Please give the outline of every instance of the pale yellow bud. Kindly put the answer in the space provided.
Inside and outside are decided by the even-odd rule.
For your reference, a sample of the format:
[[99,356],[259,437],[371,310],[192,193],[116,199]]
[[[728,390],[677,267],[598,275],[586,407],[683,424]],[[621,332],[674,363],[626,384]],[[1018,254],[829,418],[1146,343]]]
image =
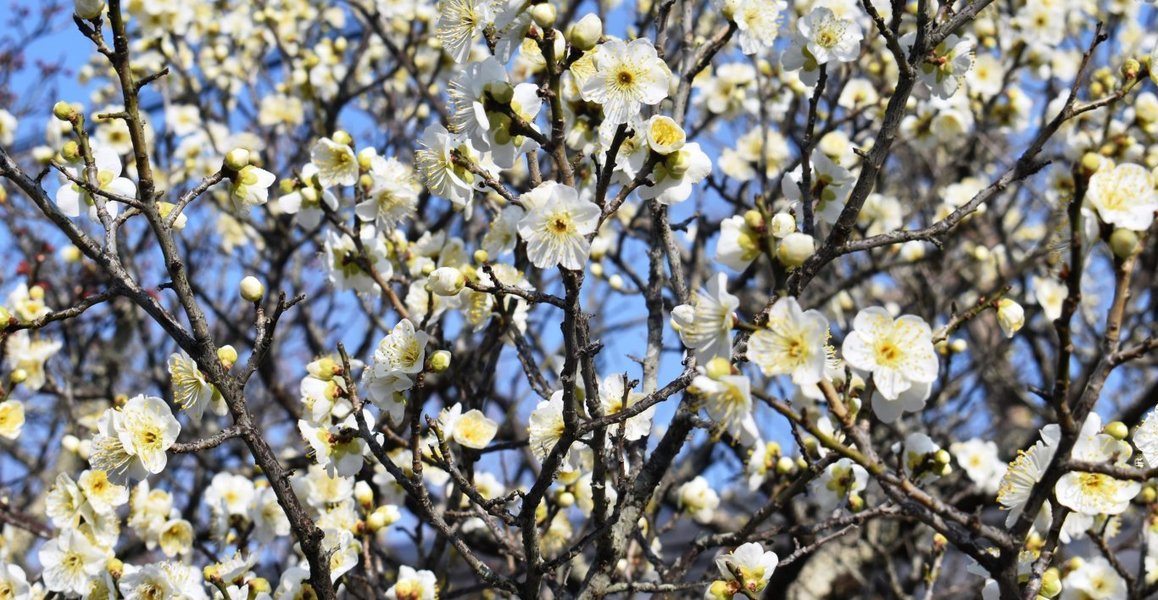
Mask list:
[[532,18],[537,26],[544,29],[548,29],[554,26],[557,19],[557,10],[554,5],[548,2],[548,3],[539,4],[532,7],[531,12]]
[[59,101],[53,106],[53,115],[58,119],[65,121],[71,121],[77,118],[78,114],[74,107],[69,102]]
[[227,153],[224,160],[224,164],[227,169],[233,171],[239,171],[249,165],[251,159],[249,150],[242,148],[234,148]]
[[264,295],[265,291],[264,285],[255,277],[251,276],[246,276],[241,281],[239,286],[240,292],[240,296],[246,301],[255,303],[261,300]]
[[227,370],[231,369],[238,359],[238,352],[233,346],[229,345],[221,346],[217,351],[217,355],[218,359],[224,368]]
[[1138,253],[1141,249],[1137,233],[1131,230],[1122,228],[1115,228],[1110,237],[1109,244],[1115,256],[1121,259],[1125,259]]
[[592,49],[599,41],[602,36],[603,28],[603,24],[600,18],[593,13],[589,13],[577,22],[567,29],[566,37],[572,46],[580,50],[585,51]]
[[428,279],[431,291],[435,294],[441,296],[454,296],[461,292],[465,285],[466,280],[463,274],[459,269],[452,267],[440,267],[431,273]]
[[1129,429],[1127,425],[1121,421],[1114,421],[1104,426],[1104,433],[1118,440],[1125,440],[1129,434]]
[[794,217],[788,213],[778,213],[772,217],[772,225],[770,231],[773,237],[778,239],[782,239],[795,232],[796,232],[796,223]]
[[331,138],[335,143],[344,145],[353,146],[353,139],[349,133],[343,130],[336,130]]
[[815,250],[813,237],[803,233],[791,233],[783,238],[780,242],[777,248],[777,257],[781,263],[788,267],[798,267],[804,263],[808,258],[812,256]]
[[444,350],[438,350],[431,355],[430,362],[430,367],[433,372],[438,373],[442,372],[448,369],[451,364],[452,358],[451,352]]

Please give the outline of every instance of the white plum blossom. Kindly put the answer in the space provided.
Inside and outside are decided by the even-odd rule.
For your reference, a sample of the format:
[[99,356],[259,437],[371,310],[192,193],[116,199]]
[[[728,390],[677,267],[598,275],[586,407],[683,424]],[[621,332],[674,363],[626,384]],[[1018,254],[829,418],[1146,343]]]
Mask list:
[[433,572],[426,570],[416,570],[406,565],[401,565],[395,583],[385,593],[387,600],[436,600],[438,596],[437,579]]
[[759,367],[765,376],[791,375],[793,382],[799,385],[816,384],[823,377],[827,360],[828,321],[819,311],[813,310],[804,311],[794,297],[789,296],[777,300],[770,309],[766,323],[749,337],[748,358]]
[[693,520],[699,523],[707,523],[711,521],[720,502],[719,496],[704,477],[697,476],[678,487],[677,493],[677,503],[681,511],[689,514]]
[[106,410],[98,423],[99,430],[92,443],[93,453],[90,461],[94,467],[104,470],[116,481],[122,482],[129,478],[138,479],[163,471],[167,463],[167,450],[173,445],[181,430],[181,426],[163,399],[156,397],[139,395],[129,400],[122,408],[111,408]]
[[[1057,484],[1055,491],[1058,503],[1078,513],[1090,516],[1120,514],[1128,508],[1130,502],[1142,488],[1142,482],[1119,480],[1108,474],[1071,471],[1062,475]],[[1073,460],[1096,463],[1106,463],[1119,466],[1128,466],[1133,451],[1128,443],[1103,432],[1101,418],[1097,413],[1091,413],[1087,418],[1071,452]]]
[[667,97],[671,73],[666,63],[658,57],[656,50],[648,38],[640,38],[627,43],[617,39],[612,39],[597,46],[594,50],[592,58],[594,73],[582,84],[581,93],[585,100],[602,105],[606,125],[625,124],[639,119],[642,106],[657,104]]
[[317,169],[317,180],[324,189],[336,186],[350,186],[357,183],[360,170],[359,161],[354,151],[348,144],[340,143],[330,138],[320,138],[310,149],[311,162]]
[[731,331],[734,325],[733,313],[739,307],[739,298],[727,292],[727,277],[721,272],[708,280],[706,288],[693,293],[689,303],[677,306],[672,310],[671,325],[687,348],[694,350],[697,361],[703,364],[716,357],[731,358]]
[[718,570],[726,581],[737,581],[742,589],[746,590],[750,594],[758,594],[764,590],[779,563],[778,557],[774,551],[765,551],[758,542],[749,542],[741,545],[731,552],[717,557],[715,562]]
[[[136,186],[131,180],[121,176],[123,168],[120,157],[115,150],[106,146],[95,145],[91,148],[96,184],[99,190],[109,195],[130,198],[135,198]],[[55,196],[57,206],[64,215],[70,217],[78,217],[82,206],[86,207],[89,215],[94,221],[98,219],[97,199],[88,191],[61,175],[61,184]],[[87,168],[83,159],[79,158],[71,162],[66,168],[72,178],[81,181],[88,182]],[[116,217],[120,202],[103,198],[109,216]]]
[[1126,163],[1113,166],[1105,165],[1090,177],[1085,199],[1088,205],[1095,210],[1102,221],[1116,227],[1137,231],[1146,231],[1154,220],[1154,213],[1158,208],[1158,191],[1156,187],[1153,173],[1147,168],[1137,164]]
[[546,269],[558,266],[572,270],[582,270],[586,264],[590,250],[590,243],[586,237],[595,231],[602,212],[598,205],[580,197],[577,191],[569,186],[552,182],[546,182],[524,196],[529,210],[518,223],[519,236],[526,242],[528,257],[535,266]]
[[993,441],[973,438],[964,442],[960,442],[950,445],[950,450],[955,457],[958,463],[977,487],[987,494],[997,493],[1005,473],[1006,465],[999,459],[997,446]]
[[[929,384],[936,379],[939,369],[939,362],[933,347],[931,330],[926,322],[918,316],[906,315],[894,320],[884,308],[871,307],[860,311],[856,316],[853,323],[854,329],[846,337],[842,346],[842,355],[849,366],[863,373],[872,375],[875,388],[882,398],[881,403],[901,401],[905,404],[902,394],[914,388],[919,392],[921,384]],[[874,408],[879,406],[874,398]]]
[[425,361],[426,346],[430,336],[424,331],[416,329],[412,321],[403,318],[397,323],[392,331],[380,341],[375,351],[372,363],[365,370],[363,380],[370,397],[379,407],[385,410],[392,420],[397,421],[401,418],[405,408],[405,400],[397,393],[409,390],[414,384],[413,377],[422,371]]

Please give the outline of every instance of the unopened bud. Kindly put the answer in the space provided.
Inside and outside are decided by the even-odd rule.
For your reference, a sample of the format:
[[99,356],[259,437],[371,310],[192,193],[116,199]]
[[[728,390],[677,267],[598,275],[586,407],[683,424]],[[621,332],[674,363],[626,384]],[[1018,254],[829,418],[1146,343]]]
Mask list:
[[776,464],[776,472],[781,475],[787,475],[793,473],[796,468],[796,461],[789,457],[785,456],[781,456]]
[[239,171],[250,164],[250,151],[244,148],[235,148],[227,153],[224,160],[224,164],[228,170],[235,171]]
[[849,503],[849,508],[851,512],[856,513],[863,511],[866,506],[864,499],[859,494],[851,494],[848,499]]
[[705,371],[709,378],[718,379],[732,374],[732,366],[729,360],[720,356],[718,356],[711,359],[706,366]]
[[1047,598],[1053,598],[1060,594],[1062,589],[1059,570],[1055,567],[1047,569],[1043,575],[1040,591],[1041,595]]
[[812,236],[802,233],[791,233],[783,238],[780,242],[777,248],[777,257],[781,263],[788,267],[798,267],[814,254],[814,241]]
[[225,345],[217,349],[217,355],[218,359],[224,368],[227,370],[231,369],[238,359],[238,352],[232,345]]
[[489,259],[489,255],[487,251],[482,249],[477,249],[473,254],[474,261],[478,263],[486,263]]
[[96,19],[100,17],[105,7],[105,0],[75,0],[74,7],[74,13],[82,19],[89,20]]
[[592,49],[599,41],[602,36],[603,26],[601,19],[593,13],[589,13],[577,22],[568,28],[566,36],[571,45],[579,50],[586,51]]
[[1129,428],[1123,421],[1114,421],[1104,426],[1104,433],[1118,440],[1125,440],[1129,434]]
[[536,25],[544,29],[548,29],[554,26],[557,19],[557,9],[549,2],[533,6],[531,10],[531,15]]
[[796,223],[794,218],[790,213],[782,212],[773,216],[772,223],[770,231],[773,237],[778,239],[782,239],[796,232]]
[[73,121],[77,116],[77,111],[70,103],[63,101],[58,101],[53,108],[53,115],[58,119],[65,121]]
[[347,132],[343,130],[336,130],[331,138],[335,143],[350,146],[352,146],[353,142],[351,135]]
[[124,562],[114,556],[106,561],[106,567],[110,575],[115,579],[119,579],[123,573],[124,569]]
[[762,231],[766,225],[764,217],[758,210],[751,209],[747,211],[743,214],[744,222],[749,229],[757,231]]
[[1128,81],[1135,79],[1141,71],[1142,65],[1136,58],[1128,58],[1123,63],[1120,71],[1123,77]]
[[4,307],[0,306],[0,332],[7,328],[10,323],[12,319],[11,313]]
[[272,591],[271,585],[268,579],[257,577],[247,581],[248,588],[251,596],[264,594],[269,595]]
[[997,304],[997,317],[999,325],[1007,338],[1011,338],[1017,331],[1021,329],[1025,322],[1024,311],[1020,304],[1013,300],[1008,298],[1001,298]]
[[949,452],[944,449],[939,449],[934,453],[933,457],[935,462],[942,465],[951,463],[951,456]]
[[446,350],[438,350],[431,355],[430,362],[431,372],[440,373],[448,369],[452,361],[452,353]]
[[1087,152],[1082,156],[1080,165],[1083,173],[1088,176],[1098,171],[1104,159],[1099,155],[1092,152]]
[[22,368],[18,368],[13,370],[10,374],[10,382],[15,385],[22,383],[27,380],[28,376],[28,372]]
[[556,501],[559,506],[565,508],[573,506],[576,500],[574,494],[568,491],[561,491],[556,497]]
[[239,286],[240,292],[240,296],[246,301],[255,303],[261,300],[264,295],[265,291],[264,285],[254,276],[246,276],[241,281]]
[[1110,237],[1109,244],[1114,255],[1121,259],[1126,259],[1138,253],[1141,249],[1137,233],[1131,230],[1118,227],[1114,229]]
[[435,294],[441,296],[454,296],[461,292],[465,285],[465,278],[463,274],[459,269],[452,267],[440,267],[432,272],[428,279],[431,291]]
[[354,488],[354,497],[360,506],[368,510],[373,504],[373,491],[369,485],[364,481],[356,481]]

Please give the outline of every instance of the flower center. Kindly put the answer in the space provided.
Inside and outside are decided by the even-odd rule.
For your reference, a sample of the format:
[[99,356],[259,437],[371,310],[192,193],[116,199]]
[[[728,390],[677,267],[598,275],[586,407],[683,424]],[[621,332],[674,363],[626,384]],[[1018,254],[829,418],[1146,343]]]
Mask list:
[[894,365],[901,355],[900,349],[891,341],[883,341],[876,346],[876,355],[878,363],[888,366]]
[[619,85],[624,86],[628,86],[632,84],[634,80],[633,74],[629,71],[624,69],[619,71],[616,75],[616,80]]

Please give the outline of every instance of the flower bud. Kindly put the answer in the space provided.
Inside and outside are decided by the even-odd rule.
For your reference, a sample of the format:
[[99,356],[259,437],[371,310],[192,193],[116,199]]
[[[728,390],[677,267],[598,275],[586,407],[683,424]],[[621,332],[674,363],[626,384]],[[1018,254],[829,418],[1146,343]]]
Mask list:
[[858,494],[851,494],[848,499],[850,512],[857,513],[863,511],[866,506],[864,499]]
[[933,457],[935,462],[939,464],[945,465],[950,463],[952,458],[949,452],[944,449],[939,449],[934,453]]
[[264,295],[265,290],[264,286],[256,277],[250,276],[246,276],[241,281],[239,286],[240,292],[240,296],[246,301],[255,303],[261,300]]
[[966,340],[962,338],[958,338],[951,341],[949,346],[951,350],[955,353],[960,353],[966,351],[968,347],[968,344]]
[[353,146],[353,139],[349,133],[343,130],[336,130],[331,138],[334,143],[350,146]]
[[378,510],[374,510],[367,518],[365,523],[367,527],[371,532],[375,533],[382,529],[388,525],[386,521],[387,519],[386,515]]
[[[486,92],[500,105],[508,105],[513,99],[514,89],[507,81],[498,81],[488,84],[485,88]],[[487,118],[490,119],[493,114],[495,119],[500,119],[499,122],[491,124],[494,127],[498,127],[509,128],[511,121],[510,116],[499,113],[489,113]]]
[[1127,425],[1121,421],[1113,421],[1113,422],[1106,424],[1103,432],[1120,441],[1126,439],[1129,434],[1129,429]]
[[608,283],[611,288],[617,290],[622,290],[624,285],[624,281],[622,276],[618,274],[612,274],[608,279]]
[[1092,152],[1088,152],[1082,156],[1080,165],[1082,173],[1088,176],[1098,171],[1103,161],[1103,158],[1097,154]]
[[451,352],[444,350],[438,350],[431,355],[430,362],[430,368],[432,372],[439,373],[448,369],[451,364],[452,358]]
[[80,160],[81,154],[79,145],[76,141],[70,140],[64,144],[60,152],[65,161],[70,162],[76,162]]
[[1151,486],[1145,486],[1142,490],[1138,497],[1142,502],[1147,504],[1155,502],[1158,498],[1158,490]]
[[770,233],[777,239],[782,239],[795,232],[796,232],[796,223],[794,217],[789,213],[778,213],[773,216]]
[[0,331],[3,331],[10,324],[12,320],[12,316],[10,312],[4,307],[0,306]]
[[[176,205],[171,202],[157,202],[158,214],[164,219],[168,219],[171,213],[176,209]],[[183,229],[187,223],[188,220],[186,215],[182,212],[176,216],[172,223],[171,228],[178,231]]]
[[73,121],[78,115],[76,110],[70,103],[63,101],[58,101],[53,108],[53,115],[58,119],[64,121]]
[[566,508],[573,506],[576,501],[574,494],[568,491],[562,491],[556,495],[556,503],[561,507]]
[[1128,81],[1137,78],[1141,70],[1141,64],[1136,58],[1128,58],[1123,63],[1120,70],[1123,77]]
[[273,591],[269,580],[261,577],[256,577],[247,581],[247,583],[251,596],[256,595],[266,594],[267,596]]
[[733,590],[729,582],[724,580],[715,580],[709,587],[705,597],[711,600],[730,600],[735,596],[736,590]]
[[691,166],[692,159],[689,153],[680,149],[668,155],[663,164],[672,177],[678,178],[682,178]]
[[74,435],[68,434],[61,439],[61,445],[64,450],[74,453],[78,452],[82,441]]
[[227,169],[233,171],[239,171],[250,164],[250,152],[244,148],[234,148],[227,153],[224,160],[224,164]]
[[745,212],[743,216],[745,227],[754,231],[763,231],[767,225],[763,215],[760,211],[753,209]]
[[603,28],[602,22],[598,16],[593,13],[589,13],[567,29],[566,37],[572,46],[580,50],[585,51],[592,49],[599,41],[602,36]]
[[777,248],[777,257],[781,263],[790,268],[798,267],[814,254],[814,241],[812,236],[801,233],[791,233],[783,238],[780,242]]
[[1011,338],[1017,331],[1023,327],[1025,321],[1024,310],[1021,305],[1009,298],[1001,298],[997,304],[997,317],[999,325],[1007,338]]
[[681,149],[686,141],[686,133],[679,124],[669,117],[662,115],[655,115],[649,119],[646,125],[646,135],[649,146],[652,151],[661,155],[668,155]]
[[549,1],[532,7],[530,12],[535,24],[541,28],[546,29],[553,27],[557,19],[557,9]]
[[796,461],[789,457],[785,456],[781,456],[776,463],[776,472],[781,475],[788,475],[795,471],[796,467]]
[[105,0],[75,0],[74,9],[75,14],[82,19],[89,20],[96,19],[100,17],[105,7]]
[[217,356],[224,369],[228,370],[231,369],[238,359],[238,353],[234,347],[230,345],[221,346],[217,351]]
[[486,263],[489,259],[489,255],[487,251],[483,249],[477,249],[473,254],[473,258],[475,262],[480,263]]
[[732,366],[729,360],[720,356],[718,356],[711,359],[706,366],[705,369],[707,376],[713,379],[718,379],[732,374]]
[[452,267],[440,267],[433,271],[429,276],[428,281],[432,292],[437,295],[442,296],[454,296],[461,292],[465,285],[465,278],[463,274],[459,269]]
[[124,567],[124,562],[114,556],[107,560],[106,565],[108,572],[114,579],[119,579],[123,575]]
[[1040,591],[1040,595],[1050,598],[1056,597],[1062,591],[1059,570],[1056,567],[1047,569],[1043,575]]
[[13,370],[10,374],[10,382],[14,385],[20,384],[27,380],[28,374],[26,370],[22,368],[18,368]]
[[1142,249],[1136,232],[1128,229],[1120,228],[1115,228],[1110,237],[1109,244],[1114,255],[1120,259],[1125,259],[1136,254]]
[[360,506],[368,510],[373,504],[373,491],[365,481],[357,481],[354,486],[354,497]]

